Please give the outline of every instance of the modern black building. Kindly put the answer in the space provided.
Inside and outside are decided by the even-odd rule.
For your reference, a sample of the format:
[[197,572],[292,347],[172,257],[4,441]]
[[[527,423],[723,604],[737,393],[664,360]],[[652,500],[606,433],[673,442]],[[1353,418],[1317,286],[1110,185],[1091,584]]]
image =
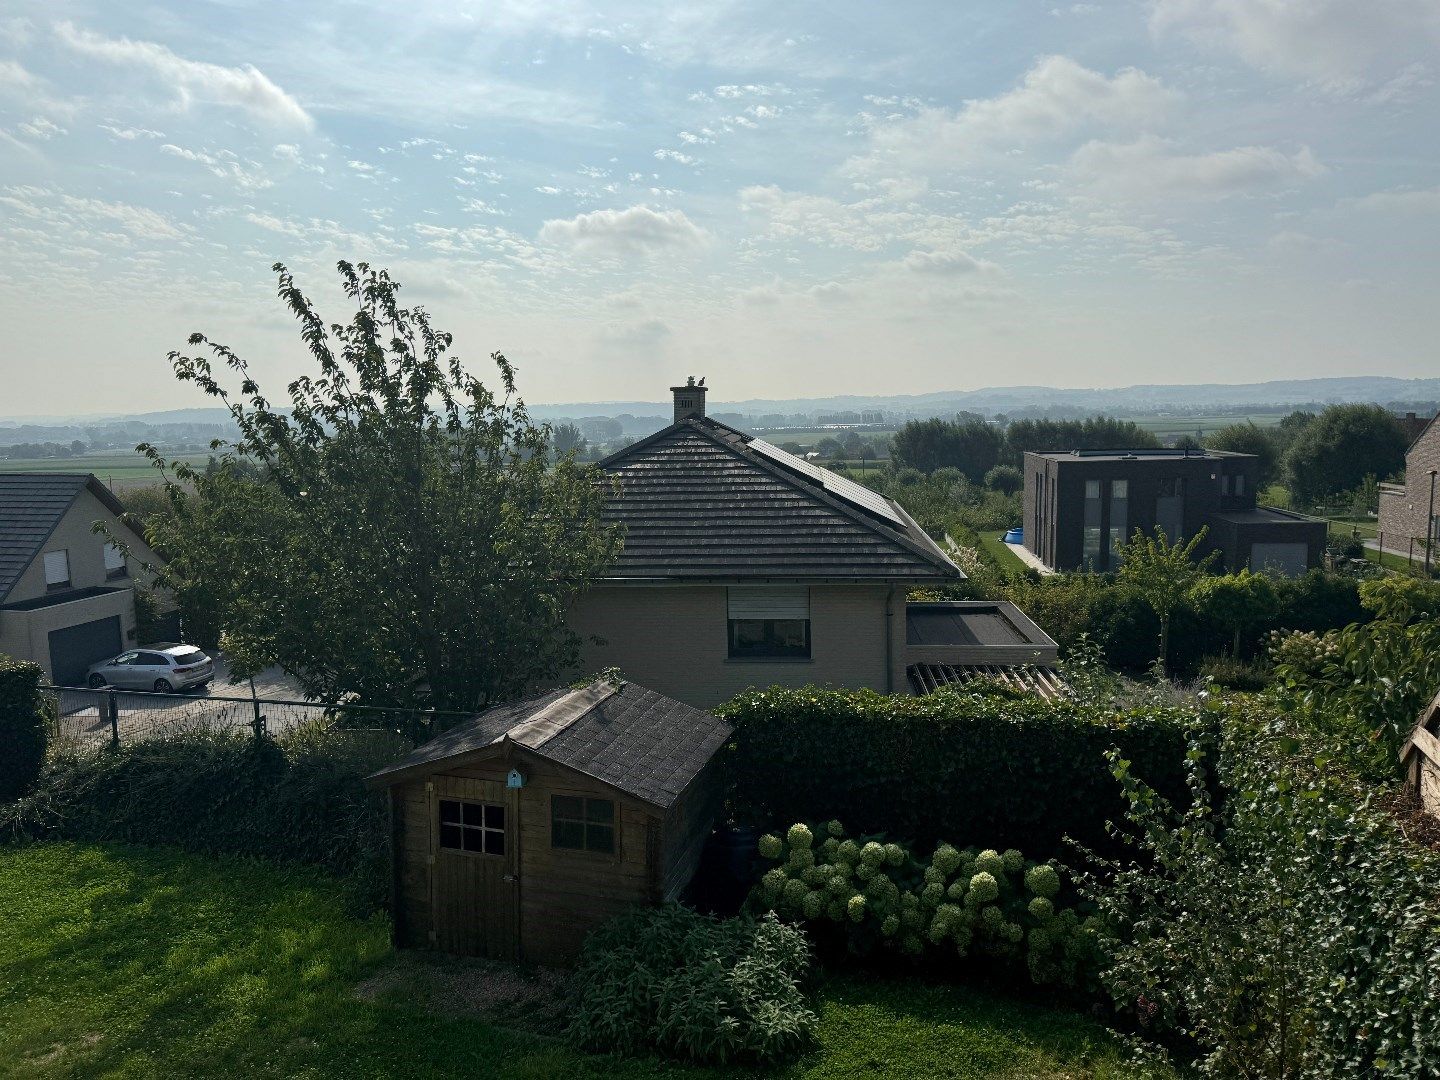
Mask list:
[[1172,541],[1190,538],[1207,527],[1206,548],[1220,551],[1225,570],[1248,568],[1293,575],[1320,564],[1327,533],[1325,522],[1255,503],[1259,460],[1252,455],[1210,450],[1120,449],[1028,452],[1024,460],[1024,546],[1052,570],[1115,570],[1118,550],[1139,528],[1148,534],[1160,530]]

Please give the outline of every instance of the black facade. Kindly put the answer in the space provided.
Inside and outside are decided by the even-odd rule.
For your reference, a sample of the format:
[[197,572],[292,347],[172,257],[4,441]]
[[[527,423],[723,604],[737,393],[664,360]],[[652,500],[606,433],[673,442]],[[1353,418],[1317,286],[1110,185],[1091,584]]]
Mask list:
[[1160,530],[1173,542],[1207,529],[1206,549],[1220,551],[1223,568],[1234,571],[1246,566],[1291,574],[1320,563],[1327,529],[1322,522],[1255,504],[1259,460],[1255,456],[1216,451],[1139,450],[1032,452],[1024,456],[1024,543],[1045,565],[1057,570],[1115,570],[1117,550],[1138,528],[1148,535]]

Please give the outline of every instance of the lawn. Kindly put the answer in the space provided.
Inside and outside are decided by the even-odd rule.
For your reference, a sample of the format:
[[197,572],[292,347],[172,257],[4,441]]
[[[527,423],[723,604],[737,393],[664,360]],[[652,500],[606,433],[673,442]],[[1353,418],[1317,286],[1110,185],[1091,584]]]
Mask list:
[[[14,458],[0,459],[0,470],[10,472],[33,473],[94,473],[100,480],[160,482],[160,476],[143,456],[133,451],[107,451],[91,454],[80,454],[67,458]],[[177,454],[175,458],[201,468],[209,460],[209,454]]]
[[999,566],[1002,570],[1012,573],[1019,573],[1027,569],[1026,565],[1009,546],[1005,544],[999,535],[987,531],[978,533],[982,548]]
[[[551,1034],[426,1006],[423,997],[387,977],[430,961],[422,957],[396,963],[384,918],[357,919],[344,915],[344,891],[336,882],[307,871],[143,849],[59,844],[0,850],[0,892],[7,916],[0,920],[0,1076],[483,1076],[501,1078],[711,1076],[735,1074],[576,1054]],[[797,1078],[883,1077],[1113,1077],[1127,1075],[1105,1029],[1084,1017],[958,988],[877,979],[832,979],[821,988],[819,1048],[775,1075]]]

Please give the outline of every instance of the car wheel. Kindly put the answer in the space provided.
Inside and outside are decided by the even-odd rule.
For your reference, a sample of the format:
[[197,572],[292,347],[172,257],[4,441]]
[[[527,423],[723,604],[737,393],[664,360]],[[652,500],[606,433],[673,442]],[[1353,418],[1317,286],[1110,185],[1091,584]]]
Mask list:
[[105,679],[99,673],[89,675],[88,686],[93,689],[103,688],[106,684]]
[[155,681],[153,688],[155,692],[165,694],[173,692],[173,685],[167,680],[162,678]]

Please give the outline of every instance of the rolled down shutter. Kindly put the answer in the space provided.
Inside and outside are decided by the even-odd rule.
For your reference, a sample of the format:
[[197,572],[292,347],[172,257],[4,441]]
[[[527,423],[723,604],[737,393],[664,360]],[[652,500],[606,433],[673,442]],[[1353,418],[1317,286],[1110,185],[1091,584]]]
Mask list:
[[68,562],[68,553],[63,550],[44,553],[43,561],[45,581],[47,585],[67,584],[70,580],[70,574]]
[[104,546],[104,566],[107,573],[123,569],[125,565],[125,557],[117,545],[107,542]]
[[809,589],[804,586],[742,586],[728,588],[729,620],[809,620]]

